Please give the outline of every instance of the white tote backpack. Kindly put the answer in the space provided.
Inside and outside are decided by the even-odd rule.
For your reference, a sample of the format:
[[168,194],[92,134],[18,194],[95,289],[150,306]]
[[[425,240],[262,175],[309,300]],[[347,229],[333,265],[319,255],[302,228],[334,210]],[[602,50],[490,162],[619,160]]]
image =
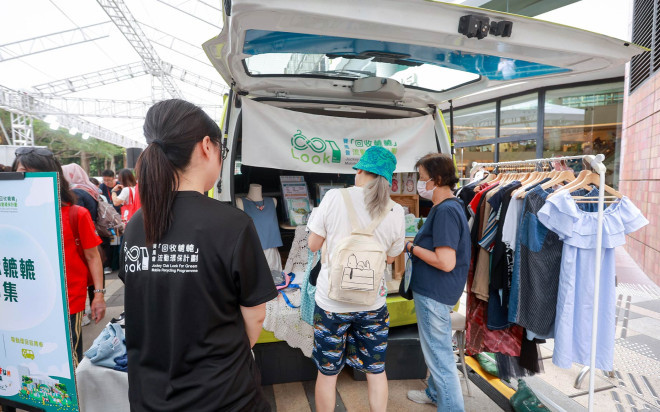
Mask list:
[[373,233],[394,206],[394,202],[390,200],[387,208],[382,215],[373,220],[366,228],[360,228],[358,219],[347,188],[340,191],[345,202],[352,228],[351,235],[341,240],[334,250],[332,260],[329,267],[329,298],[337,301],[363,305],[371,305],[376,301],[384,274],[387,258],[386,249],[374,238]]

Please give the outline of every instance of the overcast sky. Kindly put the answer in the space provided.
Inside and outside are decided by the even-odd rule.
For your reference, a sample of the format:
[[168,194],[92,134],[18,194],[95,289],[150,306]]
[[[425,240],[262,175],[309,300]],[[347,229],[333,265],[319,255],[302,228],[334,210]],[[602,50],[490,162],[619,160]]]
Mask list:
[[[0,85],[16,89],[31,90],[32,86],[103,69],[140,61],[139,56],[115,26],[111,22],[102,31],[109,35],[99,40],[8,61],[0,62]],[[2,20],[0,27],[0,45],[87,25],[111,20],[95,0],[0,0]],[[220,0],[124,0],[137,20],[194,45],[199,45],[220,33],[221,20]],[[628,40],[630,31],[631,0],[583,0],[576,3],[542,15],[537,18],[574,26]],[[66,96],[129,100],[151,100],[151,80],[149,76],[142,77],[71,94]],[[154,44],[154,48],[163,60],[219,82],[224,83],[213,67],[209,64],[202,50],[190,48],[194,58],[185,57],[165,47]],[[91,121],[134,139],[142,140],[142,120],[86,118]],[[220,97],[178,81],[177,84],[186,98],[198,104],[220,105]],[[215,22],[215,26],[173,9],[164,3],[175,4],[190,13],[211,22]],[[165,37],[145,28],[151,39],[162,41]]]

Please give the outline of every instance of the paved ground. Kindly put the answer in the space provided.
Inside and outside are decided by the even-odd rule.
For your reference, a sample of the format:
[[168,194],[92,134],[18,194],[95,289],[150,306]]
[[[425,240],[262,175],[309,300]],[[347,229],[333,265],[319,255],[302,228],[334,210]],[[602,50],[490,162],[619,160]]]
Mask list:
[[[622,248],[617,251],[618,300],[617,305],[617,325],[614,378],[597,370],[596,381],[595,411],[627,411],[660,410],[660,288],[651,282]],[[544,361],[545,373],[526,380],[532,388],[541,391],[564,410],[584,410],[587,404],[588,375],[577,390],[574,386],[575,380],[582,368],[578,364],[569,370],[557,368],[551,362],[552,340],[542,346],[542,354],[548,358]],[[275,410],[286,411],[314,411],[313,403],[314,381],[264,386],[264,390]],[[348,371],[343,371],[338,380],[338,411],[368,411],[366,382],[354,380]],[[426,388],[423,379],[389,381],[389,397],[388,410],[423,411],[434,411],[434,406],[414,404],[406,399],[407,390]],[[120,314],[123,310],[124,288],[114,273],[107,277],[107,320]],[[472,396],[468,396],[465,387],[465,380],[461,378],[467,411],[490,411],[500,408],[472,383]],[[83,328],[84,345],[86,349],[104,326],[105,322],[96,325],[91,324]]]

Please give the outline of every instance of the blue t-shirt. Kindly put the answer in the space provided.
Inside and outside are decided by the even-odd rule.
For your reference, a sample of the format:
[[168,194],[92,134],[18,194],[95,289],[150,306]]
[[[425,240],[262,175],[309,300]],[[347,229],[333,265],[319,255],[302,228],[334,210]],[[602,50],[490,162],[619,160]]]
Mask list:
[[466,284],[471,255],[470,232],[466,218],[462,200],[452,198],[444,201],[432,208],[430,213],[414,240],[415,245],[434,252],[436,247],[450,247],[456,251],[456,266],[452,271],[446,272],[433,267],[416,257],[413,257],[413,269],[411,281],[411,287],[414,292],[448,305],[455,305],[460,298]]

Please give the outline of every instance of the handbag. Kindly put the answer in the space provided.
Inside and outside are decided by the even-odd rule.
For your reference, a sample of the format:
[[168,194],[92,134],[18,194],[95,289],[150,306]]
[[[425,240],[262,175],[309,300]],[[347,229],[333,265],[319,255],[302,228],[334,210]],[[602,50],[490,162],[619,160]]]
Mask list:
[[411,279],[412,275],[412,256],[409,252],[405,252],[408,254],[408,258],[406,262],[405,267],[404,276],[399,285],[399,295],[404,298],[408,300],[413,300],[413,293],[412,288],[410,288]]
[[[320,271],[320,257],[315,253],[308,249],[308,262],[306,266],[306,270],[301,283],[301,294],[300,315],[302,320],[308,324],[313,326],[314,322],[315,298],[316,286],[311,283],[311,271],[318,269],[315,277],[318,277],[318,271]],[[314,265],[316,258],[318,263]]]
[[137,210],[141,209],[141,203],[137,186],[129,188],[129,196],[128,201],[124,203],[121,207],[121,213],[122,221],[126,224],[130,220]]

